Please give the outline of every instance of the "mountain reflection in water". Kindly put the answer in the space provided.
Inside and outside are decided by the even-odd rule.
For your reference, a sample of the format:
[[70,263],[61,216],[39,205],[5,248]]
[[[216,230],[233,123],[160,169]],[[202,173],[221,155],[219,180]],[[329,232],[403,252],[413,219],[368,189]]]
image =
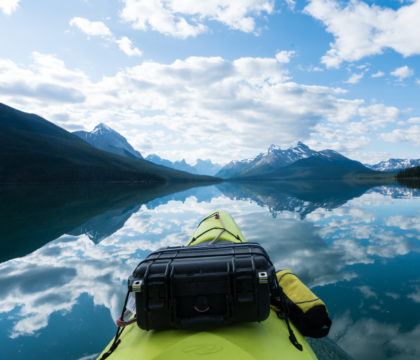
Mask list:
[[154,188],[143,191],[128,186],[97,187],[80,189],[76,187],[9,189],[0,193],[0,233],[2,262],[0,266],[0,345],[5,358],[36,359],[46,357],[53,359],[76,359],[99,352],[111,337],[114,329],[112,318],[116,318],[122,304],[126,279],[137,263],[151,251],[163,246],[184,244],[200,219],[210,211],[221,208],[231,212],[249,241],[258,241],[267,249],[278,268],[290,267],[326,301],[335,322],[330,337],[355,359],[420,359],[420,350],[417,340],[420,335],[420,218],[420,199],[418,190],[395,186],[375,187],[341,183],[302,183],[269,183],[265,184],[225,183],[214,186],[191,188]]
[[98,184],[89,186],[61,186],[57,185],[45,186],[14,186],[0,187],[0,239],[8,239],[0,243],[0,261],[24,255],[55,239],[64,234],[78,235],[85,234],[96,243],[120,229],[128,218],[139,209],[141,205],[169,194],[183,190],[191,185],[186,184],[140,189],[136,185],[124,184]]

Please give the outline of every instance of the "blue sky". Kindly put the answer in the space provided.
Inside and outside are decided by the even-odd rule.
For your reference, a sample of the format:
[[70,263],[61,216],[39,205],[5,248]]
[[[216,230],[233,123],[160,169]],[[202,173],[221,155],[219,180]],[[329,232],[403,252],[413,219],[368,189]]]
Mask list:
[[316,149],[333,148],[352,158],[371,163],[391,157],[420,157],[420,34],[416,28],[420,14],[420,1],[364,1],[342,2],[331,0],[288,1],[256,0],[223,0],[201,1],[192,0],[52,1],[0,0],[0,101],[23,110],[37,113],[69,130],[90,129],[102,121],[123,134],[142,154],[155,153],[171,159],[185,158],[191,162],[200,157],[222,162],[254,156],[273,143],[284,146],[300,140]]

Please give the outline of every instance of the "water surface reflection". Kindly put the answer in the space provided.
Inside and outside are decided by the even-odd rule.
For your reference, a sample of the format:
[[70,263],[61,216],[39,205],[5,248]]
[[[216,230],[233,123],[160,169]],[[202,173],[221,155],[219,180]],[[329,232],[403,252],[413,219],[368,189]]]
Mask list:
[[[330,337],[356,359],[418,359],[420,352],[416,340],[420,334],[420,245],[419,212],[420,198],[416,190],[398,187],[370,187],[360,185],[307,183],[295,184],[224,184],[216,186],[186,189],[164,189],[141,192],[136,189],[91,192],[89,197],[65,190],[65,201],[53,197],[34,195],[35,200],[14,202],[9,213],[3,204],[0,236],[2,244],[18,242],[19,246],[7,253],[8,247],[3,248],[3,259],[14,258],[0,264],[0,343],[6,358],[42,358],[47,352],[52,359],[75,359],[99,352],[113,333],[112,318],[117,317],[125,290],[125,280],[136,264],[149,252],[163,246],[184,244],[200,218],[215,209],[222,208],[232,213],[248,240],[263,243],[278,267],[291,267],[326,300],[335,321]],[[16,258],[17,250],[26,256]]]

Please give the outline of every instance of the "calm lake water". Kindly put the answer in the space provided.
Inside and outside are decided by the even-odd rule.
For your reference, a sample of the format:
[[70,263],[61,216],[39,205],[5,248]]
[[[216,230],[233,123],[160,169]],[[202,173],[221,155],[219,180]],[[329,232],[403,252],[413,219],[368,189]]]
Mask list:
[[330,338],[355,359],[420,360],[420,191],[396,186],[370,187],[331,183],[325,185],[313,183],[287,184],[225,184],[187,189],[169,187],[144,191],[120,186],[85,189],[71,188],[7,188],[0,192],[0,359],[88,359],[102,350],[114,334],[113,321],[119,314],[126,288],[126,279],[140,260],[150,252],[164,246],[185,244],[201,218],[217,209],[229,210],[249,241],[258,241],[267,249],[278,268],[290,267],[327,303],[334,322]]

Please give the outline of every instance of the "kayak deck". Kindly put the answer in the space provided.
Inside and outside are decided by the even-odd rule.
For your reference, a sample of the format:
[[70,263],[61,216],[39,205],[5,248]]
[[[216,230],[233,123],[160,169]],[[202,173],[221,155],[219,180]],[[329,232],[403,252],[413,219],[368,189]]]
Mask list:
[[[211,360],[216,359],[243,360],[272,360],[276,359],[299,360],[318,359],[306,340],[292,324],[291,325],[298,341],[303,346],[303,351],[299,351],[289,340],[289,333],[285,321],[277,317],[276,313],[272,310],[268,319],[259,323],[244,323],[236,325],[215,328],[208,331],[190,331],[184,330],[146,331],[139,328],[135,323],[126,327],[120,337],[121,343],[107,359],[114,360],[183,360],[202,359]],[[209,215],[201,221],[189,242],[189,246],[199,245],[215,241],[227,241],[236,243],[247,242],[238,226],[233,219],[227,212],[219,210]],[[112,340],[103,351],[105,352],[110,347]]]
[[257,359],[262,360],[285,359],[292,360],[317,359],[304,337],[294,328],[293,329],[298,340],[303,347],[303,352],[296,349],[289,340],[289,334],[284,320],[279,319],[273,310],[268,319],[260,323],[249,323],[217,328],[210,331],[203,331],[197,332],[181,330],[151,331],[143,331],[134,324],[128,326],[121,335],[121,343],[108,359],[131,360],[186,360],[202,358],[207,359],[218,359],[251,360]]
[[245,238],[235,221],[227,212],[219,210],[211,214],[202,220],[198,226],[188,244],[188,246],[192,246],[217,241],[227,241],[235,243],[247,242]]

